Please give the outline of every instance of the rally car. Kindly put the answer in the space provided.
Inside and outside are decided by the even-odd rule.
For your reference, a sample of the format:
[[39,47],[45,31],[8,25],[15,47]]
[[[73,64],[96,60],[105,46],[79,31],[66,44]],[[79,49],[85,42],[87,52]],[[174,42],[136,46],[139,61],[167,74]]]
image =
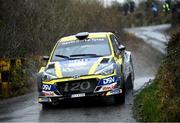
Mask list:
[[50,56],[44,56],[43,59],[48,61],[46,67],[42,67],[39,72],[38,81],[38,88],[39,94],[38,101],[44,105],[53,104],[60,101],[64,99],[80,98],[94,96],[100,97],[103,96],[113,96],[115,103],[124,103],[125,99],[125,90],[128,88],[133,88],[134,74],[133,66],[132,61],[131,52],[127,51],[118,38],[111,32],[99,32],[93,33],[83,32],[75,35],[64,37],[59,40],[56,44]]

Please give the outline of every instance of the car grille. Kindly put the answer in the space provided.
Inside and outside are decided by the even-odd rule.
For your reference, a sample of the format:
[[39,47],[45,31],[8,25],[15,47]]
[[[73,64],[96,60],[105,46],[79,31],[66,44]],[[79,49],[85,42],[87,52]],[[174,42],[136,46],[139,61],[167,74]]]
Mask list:
[[57,83],[57,88],[60,93],[64,96],[71,96],[73,94],[85,93],[88,94],[93,93],[98,83],[99,82],[95,79],[90,79],[86,80],[78,80],[74,81],[62,82]]

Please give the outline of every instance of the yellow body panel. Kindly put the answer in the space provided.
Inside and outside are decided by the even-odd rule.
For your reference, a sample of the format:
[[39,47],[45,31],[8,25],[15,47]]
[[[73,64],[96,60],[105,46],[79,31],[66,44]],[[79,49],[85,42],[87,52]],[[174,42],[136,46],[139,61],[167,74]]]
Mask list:
[[54,84],[60,82],[65,82],[69,81],[82,80],[91,79],[95,78],[100,79],[106,78],[110,76],[115,76],[116,74],[116,72],[113,74],[105,76],[101,75],[91,75],[83,76],[79,78],[76,79],[72,78],[62,78],[54,80],[52,80],[49,82],[43,82],[43,84]]
[[57,63],[55,63],[55,67],[56,75],[58,78],[62,78],[64,76],[62,74],[60,65]]
[[57,45],[59,44],[57,42],[53,49],[51,53],[49,58],[48,63],[49,64],[52,57]]

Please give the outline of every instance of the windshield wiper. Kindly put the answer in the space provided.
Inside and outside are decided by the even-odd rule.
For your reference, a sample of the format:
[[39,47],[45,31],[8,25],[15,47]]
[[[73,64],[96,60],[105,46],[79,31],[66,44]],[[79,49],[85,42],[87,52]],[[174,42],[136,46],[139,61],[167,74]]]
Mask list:
[[75,55],[70,55],[70,57],[81,57],[85,56],[94,57],[101,57],[103,55],[91,54],[73,54]]
[[70,59],[70,57],[63,55],[55,55],[56,57],[60,57],[66,59]]

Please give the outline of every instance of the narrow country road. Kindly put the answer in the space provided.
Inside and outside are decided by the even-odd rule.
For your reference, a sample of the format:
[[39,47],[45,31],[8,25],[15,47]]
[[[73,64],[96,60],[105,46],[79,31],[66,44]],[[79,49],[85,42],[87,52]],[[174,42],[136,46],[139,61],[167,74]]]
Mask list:
[[137,28],[125,29],[125,31],[126,31],[133,34],[138,37],[143,39],[146,43],[150,45],[159,51],[164,54],[166,53],[166,45],[168,42],[169,36],[165,34],[165,31],[169,28],[170,28],[171,25],[169,24],[162,24],[164,25],[155,26],[143,27]]
[[[124,29],[125,31],[130,33],[134,35],[139,38],[143,39],[143,40],[146,44],[141,46],[141,47],[138,51],[140,52],[132,52],[134,57],[135,62],[134,63],[136,69],[135,70],[136,77],[134,90],[137,91],[146,84],[146,82],[150,79],[154,79],[155,74],[157,69],[164,54],[166,54],[166,46],[168,42],[170,37],[166,34],[166,30],[170,28],[172,26],[169,24],[163,24],[161,25],[154,26],[140,27],[134,28]],[[149,65],[148,67],[142,65],[144,64],[138,62],[141,62],[140,59],[144,62],[146,62],[146,65],[150,64]],[[147,45],[152,47],[152,50],[151,48],[147,48]],[[150,72],[145,74],[144,72]],[[139,63],[139,64],[135,64],[137,63]]]
[[[33,122],[66,122],[92,122],[90,121],[99,122],[104,122],[102,121],[111,122],[132,122],[136,120],[133,117],[133,113],[132,109],[133,105],[133,91],[131,91],[126,93],[126,100],[125,104],[121,105],[114,105],[112,97],[108,99],[104,98],[99,99],[95,98],[86,99],[86,98],[80,100],[64,101],[58,106],[54,108],[43,110],[41,106],[37,101],[37,92],[32,93],[19,97],[2,101],[0,103],[0,122],[9,122],[13,121],[17,122],[21,121],[22,122],[28,122],[26,121]],[[127,31],[131,32],[137,36],[145,38],[145,42],[141,42],[141,46],[135,49],[127,49],[132,51],[134,63],[135,75],[136,78],[134,83],[135,85],[134,90],[136,91],[140,89],[149,79],[153,78],[159,66],[163,56],[164,50],[163,52],[164,46],[159,48],[160,44],[154,45],[153,41],[149,43],[150,36],[154,35],[157,35],[152,37],[157,37],[162,36],[162,32],[165,28],[160,30],[160,26],[155,27],[148,27],[129,29]],[[151,38],[152,40],[156,40],[156,42],[163,42],[155,38]],[[141,30],[146,30],[146,32]]]

